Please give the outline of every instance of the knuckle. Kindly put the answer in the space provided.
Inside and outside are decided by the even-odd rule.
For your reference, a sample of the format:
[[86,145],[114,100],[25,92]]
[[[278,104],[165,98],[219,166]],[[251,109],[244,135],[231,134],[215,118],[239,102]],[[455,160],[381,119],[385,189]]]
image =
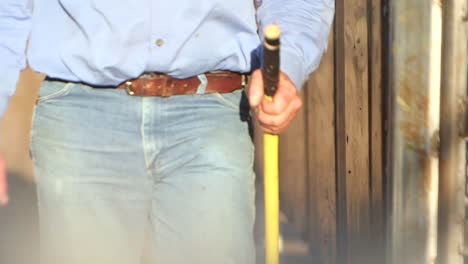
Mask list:
[[271,120],[270,120],[269,116],[262,111],[259,111],[257,115],[257,118],[262,124],[267,125],[271,124]]
[[281,120],[280,120],[277,118],[272,118],[270,122],[271,125],[275,127],[280,126],[281,124]]
[[280,133],[280,129],[276,128],[272,128],[271,130],[272,134],[279,134]]
[[273,114],[279,114],[283,111],[283,107],[281,105],[277,104],[274,104],[271,110],[272,115]]

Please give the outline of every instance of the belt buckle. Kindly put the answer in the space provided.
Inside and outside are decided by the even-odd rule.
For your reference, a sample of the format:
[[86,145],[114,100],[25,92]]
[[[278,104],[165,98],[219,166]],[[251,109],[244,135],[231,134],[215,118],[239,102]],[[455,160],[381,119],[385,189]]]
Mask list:
[[125,90],[126,90],[128,95],[132,96],[136,94],[135,93],[133,89],[133,85],[132,81],[126,81],[125,84]]

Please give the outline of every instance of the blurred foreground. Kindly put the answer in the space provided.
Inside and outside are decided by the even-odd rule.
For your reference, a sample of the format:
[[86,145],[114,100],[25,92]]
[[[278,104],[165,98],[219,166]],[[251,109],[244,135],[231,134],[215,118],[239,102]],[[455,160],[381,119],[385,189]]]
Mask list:
[[[25,177],[14,173],[9,173],[10,195],[10,202],[8,206],[0,208],[0,264],[34,264],[38,263],[38,256],[39,242],[37,203],[35,186],[33,182],[25,180]],[[286,219],[282,217],[282,224],[283,250],[281,264],[305,264],[316,263],[313,257],[309,255],[308,249],[305,243],[294,233],[293,228],[288,225]],[[255,234],[258,241],[258,264],[263,263],[262,255],[263,251],[262,246],[263,230],[262,221],[263,223],[262,210],[263,208],[261,199],[257,199],[257,211],[258,221]],[[261,189],[261,186],[256,187]]]

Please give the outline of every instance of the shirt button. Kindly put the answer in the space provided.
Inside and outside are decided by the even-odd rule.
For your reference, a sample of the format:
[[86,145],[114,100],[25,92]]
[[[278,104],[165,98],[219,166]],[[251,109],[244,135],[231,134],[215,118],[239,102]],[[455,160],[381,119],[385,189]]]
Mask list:
[[160,47],[161,46],[165,43],[164,42],[162,39],[158,39],[157,41],[156,39],[156,45]]

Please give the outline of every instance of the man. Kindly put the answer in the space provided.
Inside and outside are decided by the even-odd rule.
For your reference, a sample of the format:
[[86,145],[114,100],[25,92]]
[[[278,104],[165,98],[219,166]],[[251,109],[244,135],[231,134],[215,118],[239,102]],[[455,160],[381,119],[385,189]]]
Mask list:
[[[253,109],[262,128],[268,133],[279,133],[287,127],[301,106],[298,90],[309,73],[317,67],[324,50],[333,15],[334,0],[264,0],[256,10],[252,0],[223,1],[219,0],[112,0],[3,0],[0,6],[0,109],[3,114],[26,58],[31,68],[48,76],[39,91],[31,132],[31,150],[38,191],[42,260],[47,263],[138,263],[141,259],[145,235],[149,234],[152,263],[235,263],[242,264],[255,263],[252,232],[254,215],[253,145],[250,134],[249,108]],[[263,81],[259,63],[262,27],[275,22],[282,28],[281,71],[278,90],[272,103],[263,98]],[[7,202],[3,168],[0,177],[0,201]],[[242,89],[250,72],[250,84],[245,94]],[[27,39],[30,45],[25,53]]]

